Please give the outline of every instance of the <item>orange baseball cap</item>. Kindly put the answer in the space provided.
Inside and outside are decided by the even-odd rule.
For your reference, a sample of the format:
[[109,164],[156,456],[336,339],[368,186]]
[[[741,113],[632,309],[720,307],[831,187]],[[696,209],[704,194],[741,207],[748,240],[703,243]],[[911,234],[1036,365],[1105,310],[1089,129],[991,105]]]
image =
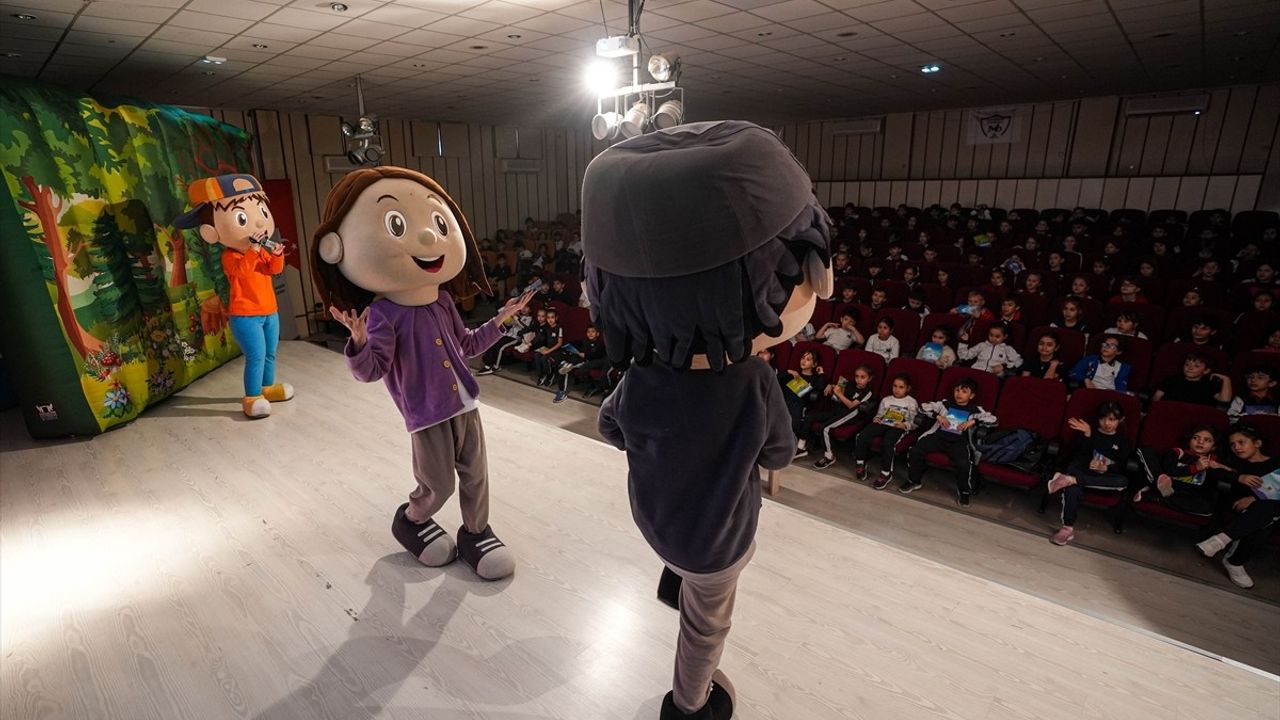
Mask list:
[[195,228],[200,224],[199,215],[202,209],[210,203],[238,196],[264,192],[258,179],[249,174],[227,174],[214,177],[203,178],[188,185],[188,194],[192,209],[175,219],[174,226],[181,229]]

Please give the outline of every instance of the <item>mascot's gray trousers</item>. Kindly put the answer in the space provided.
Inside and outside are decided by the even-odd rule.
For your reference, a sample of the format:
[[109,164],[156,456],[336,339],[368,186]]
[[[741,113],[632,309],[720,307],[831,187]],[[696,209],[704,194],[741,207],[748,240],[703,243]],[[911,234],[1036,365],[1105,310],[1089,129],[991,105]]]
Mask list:
[[692,713],[702,708],[710,694],[712,676],[718,666],[730,628],[739,576],[754,555],[755,547],[754,541],[741,558],[728,568],[710,573],[694,573],[669,565],[670,569],[682,577],[679,599],[680,626],[673,683],[673,701],[682,712]]
[[489,525],[489,488],[484,434],[478,410],[472,410],[411,434],[414,475],[418,483],[409,498],[411,520],[417,522],[432,518],[455,491],[455,470],[458,480],[461,516],[469,533],[480,533]]

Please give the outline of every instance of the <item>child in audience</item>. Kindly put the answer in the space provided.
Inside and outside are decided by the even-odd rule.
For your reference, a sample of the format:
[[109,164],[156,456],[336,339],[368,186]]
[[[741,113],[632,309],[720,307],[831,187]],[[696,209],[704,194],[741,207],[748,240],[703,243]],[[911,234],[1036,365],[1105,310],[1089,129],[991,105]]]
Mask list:
[[961,507],[968,507],[973,489],[973,476],[975,461],[974,437],[976,425],[993,426],[998,419],[974,401],[979,387],[971,377],[961,377],[953,389],[951,400],[926,403],[920,409],[935,420],[934,425],[922,435],[908,453],[908,478],[899,488],[899,493],[908,494],[923,486],[923,477],[926,466],[925,459],[931,452],[943,452],[949,457],[957,486],[957,498]]
[[807,323],[797,331],[796,335],[788,340],[793,345],[803,341],[813,341],[817,336],[817,331],[811,323]]
[[838,323],[830,322],[822,326],[813,337],[839,352],[855,345],[861,346],[865,342],[865,338],[858,330],[855,325],[857,312],[853,307],[843,310]]
[[1118,432],[1125,416],[1122,407],[1116,401],[1107,401],[1098,405],[1096,425],[1092,426],[1081,418],[1068,419],[1068,426],[1082,435],[1076,441],[1072,459],[1065,473],[1056,473],[1048,484],[1048,494],[1062,493],[1062,527],[1052,536],[1052,543],[1064,546],[1074,538],[1073,527],[1077,517],[1079,504],[1085,488],[1092,488],[1122,491],[1129,485],[1124,469],[1133,449],[1128,437]]
[[903,282],[907,285],[908,291],[914,290],[918,287],[920,280],[920,271],[918,266],[910,264],[902,269],[902,276]]
[[1247,589],[1253,587],[1253,582],[1243,567],[1257,549],[1263,546],[1280,516],[1280,479],[1276,478],[1280,466],[1280,458],[1268,457],[1262,453],[1263,437],[1258,429],[1242,422],[1234,428],[1229,436],[1230,449],[1235,456],[1229,463],[1239,474],[1232,490],[1236,497],[1225,530],[1197,544],[1198,549],[1207,557],[1213,557],[1225,549],[1231,548],[1224,557],[1223,563],[1231,581],[1239,587]]
[[864,266],[864,270],[866,277],[870,279],[873,283],[886,277],[883,261],[877,259],[873,259],[866,262]]
[[1027,274],[1024,280],[1024,284],[1023,289],[1019,291],[1019,295],[1026,296],[1043,296],[1045,292],[1043,285],[1043,275],[1038,271],[1032,271]]
[[1065,297],[1081,300],[1091,299],[1091,285],[1089,279],[1082,275],[1077,275],[1072,279],[1070,287],[1070,293]]
[[508,286],[512,277],[513,270],[508,264],[506,254],[500,254],[496,256],[495,264],[487,273],[498,297],[506,297],[508,293]]
[[876,401],[873,385],[874,376],[870,367],[863,365],[854,370],[852,382],[843,376],[825,388],[824,393],[836,403],[834,408],[825,412],[813,412],[807,420],[806,427],[809,432],[808,443],[816,443],[817,439],[811,430],[815,424],[822,424],[821,436],[824,450],[822,456],[814,464],[814,468],[823,469],[836,462],[831,441],[831,431],[869,415],[875,407]]
[[845,285],[840,288],[840,293],[839,300],[837,304],[842,305],[852,304],[857,302],[856,293],[855,289],[850,285]]
[[563,379],[559,390],[553,399],[554,403],[560,403],[567,397],[572,383],[578,375],[589,380],[591,371],[598,370],[602,372],[600,382],[592,386],[583,397],[587,397],[597,389],[603,392],[607,389],[610,365],[599,330],[595,325],[588,325],[584,339],[579,347],[567,346],[560,352],[561,364],[558,370]]
[[1202,516],[1212,516],[1217,505],[1216,498],[1220,480],[1231,481],[1232,471],[1216,459],[1216,441],[1213,425],[1199,425],[1191,429],[1182,447],[1172,449],[1159,456],[1149,448],[1139,449],[1138,457],[1148,483],[1138,490],[1133,499],[1135,503],[1145,499],[1162,503],[1182,512]]
[[570,295],[565,282],[562,278],[556,277],[552,282],[551,290],[547,298],[548,301],[560,302],[569,305],[575,305],[574,298]]
[[1280,327],[1276,327],[1271,329],[1267,336],[1266,342],[1257,350],[1264,352],[1280,353]]
[[927,296],[923,288],[915,287],[909,291],[907,303],[903,308],[916,314],[922,318],[932,312],[928,305],[926,304]]
[[1148,303],[1147,299],[1143,294],[1141,288],[1133,277],[1126,277],[1120,280],[1117,294],[1112,297],[1108,302],[1109,305],[1114,305],[1122,303]]
[[874,288],[871,292],[869,304],[870,309],[877,312],[888,307],[887,302],[887,292],[882,288]]
[[1094,389],[1115,390],[1121,392],[1127,392],[1127,383],[1131,366],[1119,359],[1124,350],[1123,341],[1120,336],[1108,336],[1100,345],[1098,354],[1085,356],[1070,371],[1069,378],[1073,383]]
[[1059,320],[1051,323],[1051,327],[1057,328],[1068,329],[1087,334],[1087,330],[1083,317],[1083,307],[1079,300],[1073,297],[1068,297],[1061,302]]
[[1015,296],[1011,296],[1001,301],[1001,309],[999,321],[1006,324],[1010,324],[1021,322],[1022,317],[1020,300]]
[[1280,414],[1280,401],[1275,392],[1277,384],[1277,372],[1274,368],[1264,365],[1255,365],[1246,369],[1244,374],[1246,392],[1233,400],[1228,410],[1229,416],[1236,419],[1249,415],[1262,414]]
[[886,262],[895,266],[910,260],[902,251],[901,244],[894,242],[887,247],[887,253]]
[[919,412],[919,403],[910,395],[911,377],[905,374],[898,374],[892,381],[891,394],[881,399],[872,422],[859,432],[855,445],[855,480],[865,481],[867,476],[866,465],[874,439],[881,438],[881,470],[873,486],[876,490],[883,490],[892,479],[897,444],[903,434],[911,429]]
[[1178,337],[1174,342],[1184,342],[1205,348],[1216,348],[1220,347],[1217,337],[1217,322],[1211,315],[1195,319],[1186,335]]
[[900,354],[899,340],[893,335],[894,321],[892,317],[882,317],[877,324],[877,333],[866,339],[864,349],[878,354],[885,358],[886,363],[890,362]]
[[968,316],[974,320],[990,320],[995,318],[990,310],[985,307],[986,303],[985,295],[979,291],[975,290],[969,292],[967,296],[967,302],[952,309],[950,313]]
[[1124,310],[1116,314],[1113,326],[1104,330],[1104,334],[1118,335],[1132,337],[1136,337],[1142,339],[1148,339],[1146,335],[1138,329],[1139,325],[1139,319],[1136,313],[1130,310]]
[[1162,382],[1152,396],[1152,401],[1169,400],[1213,406],[1219,403],[1229,403],[1233,397],[1230,378],[1223,374],[1210,372],[1208,358],[1197,352],[1191,352],[1185,356],[1182,375],[1169,378]]
[[1111,290],[1111,269],[1109,263],[1106,259],[1099,258],[1092,261],[1091,268],[1090,286],[1092,291],[1097,293],[1101,297],[1106,297]]
[[923,263],[929,266],[935,265],[938,261],[938,252],[936,248],[928,246],[926,246],[922,256]]
[[1037,340],[1037,353],[1035,357],[1025,360],[1021,370],[1023,376],[1054,380],[1063,380],[1057,355],[1060,345],[1060,340],[1058,334],[1051,332],[1046,332]]
[[957,355],[960,360],[969,361],[974,369],[987,371],[999,377],[1022,366],[1022,358],[1014,349],[1005,342],[1009,333],[1008,326],[998,323],[989,328],[986,341],[970,346],[966,342],[970,339],[966,330],[960,334],[961,341]]
[[813,350],[806,350],[801,355],[799,362],[800,370],[787,370],[790,379],[785,383],[783,395],[791,418],[793,431],[797,438],[796,460],[808,454],[807,441],[808,436],[806,415],[819,398],[823,397],[827,382],[823,369],[818,363],[819,358]]
[[535,370],[538,376],[537,385],[550,387],[553,383],[558,366],[556,354],[565,345],[564,328],[558,324],[558,313],[552,309],[546,309],[545,314],[545,323],[534,343],[534,358]]
[[1269,292],[1260,292],[1253,296],[1251,302],[1253,308],[1252,313],[1248,312],[1243,312],[1237,315],[1233,323],[1238,326],[1247,318],[1252,314],[1258,316],[1264,313],[1270,313],[1274,305],[1274,296]]
[[1182,305],[1185,307],[1199,307],[1203,306],[1203,300],[1201,292],[1198,288],[1193,288],[1186,291],[1182,299]]
[[[519,345],[525,341],[525,335],[536,331],[535,317],[531,308],[526,304],[508,322],[503,331],[503,337],[482,355],[483,368],[475,375],[489,375],[500,369],[502,355],[505,350]],[[545,311],[538,311],[542,322],[545,322]]]
[[853,277],[854,273],[854,269],[850,262],[849,256],[845,253],[841,252],[834,256],[832,273],[835,280],[843,278]]
[[955,343],[954,331],[947,325],[939,325],[933,330],[930,341],[921,346],[916,355],[917,359],[935,363],[941,371],[955,364],[957,357],[952,347]]

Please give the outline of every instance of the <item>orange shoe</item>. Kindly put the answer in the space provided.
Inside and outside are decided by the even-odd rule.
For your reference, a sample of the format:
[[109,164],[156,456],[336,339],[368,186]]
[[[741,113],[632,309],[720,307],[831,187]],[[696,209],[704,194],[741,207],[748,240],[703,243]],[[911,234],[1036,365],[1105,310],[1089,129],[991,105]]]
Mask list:
[[264,397],[260,395],[259,396],[245,397],[242,400],[242,408],[245,415],[252,419],[267,417],[271,414],[271,409],[270,402]]
[[291,400],[294,396],[294,389],[291,384],[282,382],[263,387],[262,392],[264,397],[271,402],[281,402]]

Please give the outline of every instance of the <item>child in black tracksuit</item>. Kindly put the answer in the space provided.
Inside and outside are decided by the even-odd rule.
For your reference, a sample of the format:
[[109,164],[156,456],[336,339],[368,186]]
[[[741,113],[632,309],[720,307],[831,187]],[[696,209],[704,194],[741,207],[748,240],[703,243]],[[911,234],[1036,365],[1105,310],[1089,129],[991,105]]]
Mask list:
[[1230,481],[1232,470],[1217,461],[1214,428],[1209,425],[1198,425],[1191,430],[1183,447],[1175,448],[1158,456],[1148,448],[1139,450],[1139,459],[1149,483],[1135,493],[1134,502],[1145,500],[1159,502],[1177,510],[1198,516],[1212,516],[1217,508],[1217,498],[1220,481]]
[[929,402],[921,407],[922,412],[935,418],[935,423],[912,447],[908,455],[908,478],[899,488],[899,493],[908,494],[922,486],[927,454],[935,452],[946,453],[952,466],[957,485],[957,498],[962,507],[968,507],[973,489],[973,475],[976,462],[976,450],[974,442],[975,429],[978,425],[993,426],[996,422],[996,416],[988,412],[974,401],[978,388],[976,382],[964,376],[954,387],[952,400]]
[[1062,526],[1051,539],[1055,544],[1064,545],[1074,538],[1073,528],[1084,488],[1125,491],[1129,481],[1124,469],[1133,449],[1132,443],[1127,436],[1118,431],[1124,419],[1124,411],[1117,402],[1107,401],[1098,406],[1096,427],[1078,418],[1070,418],[1067,425],[1081,434],[1077,441],[1071,462],[1066,473],[1056,473],[1048,484],[1049,495],[1062,492]]
[[822,367],[818,363],[817,353],[810,351],[805,351],[800,355],[799,370],[788,370],[790,378],[784,382],[783,396],[792,421],[792,427],[797,439],[796,459],[808,455],[806,426],[810,410],[819,398],[823,398],[825,389],[828,383]]
[[590,380],[590,374],[594,369],[602,372],[601,376],[583,396],[586,397],[598,391],[607,390],[610,365],[600,333],[596,326],[590,324],[586,330],[586,338],[571,349],[566,349],[560,353],[561,363],[558,371],[562,377],[561,389],[557,392],[554,402],[561,402],[567,396],[573,382],[580,377]]
[[881,400],[873,421],[858,434],[855,449],[855,479],[862,481],[866,479],[866,462],[875,438],[881,438],[881,469],[878,478],[873,484],[874,489],[881,490],[891,481],[897,444],[901,437],[912,428],[920,409],[917,400],[909,395],[911,388],[911,377],[905,374],[899,374],[894,378],[890,394]]
[[824,392],[832,402],[827,410],[811,412],[807,415],[805,425],[807,444],[817,444],[819,434],[813,430],[814,424],[820,424],[824,454],[813,465],[822,470],[835,462],[831,439],[832,430],[870,417],[876,407],[877,401],[872,370],[869,366],[861,365],[854,370],[852,379],[841,377],[834,383],[828,385]]
[[535,370],[538,376],[538,385],[551,387],[558,365],[556,361],[558,351],[565,345],[564,329],[559,323],[558,314],[555,310],[547,309],[545,314],[547,323],[539,329],[533,345]]

